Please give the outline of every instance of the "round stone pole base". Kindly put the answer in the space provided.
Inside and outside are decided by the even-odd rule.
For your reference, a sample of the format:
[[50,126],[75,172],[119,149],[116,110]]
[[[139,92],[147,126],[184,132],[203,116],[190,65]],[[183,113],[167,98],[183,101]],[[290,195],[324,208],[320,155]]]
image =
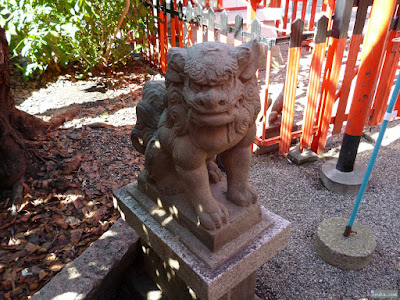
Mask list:
[[320,173],[320,179],[326,188],[331,191],[338,194],[356,196],[362,183],[366,170],[366,166],[360,165],[356,163],[354,164],[354,168],[352,172],[342,172],[336,169],[337,159],[332,159],[323,164]]
[[376,244],[373,234],[370,230],[361,224],[355,223],[352,228],[353,233],[348,238],[343,235],[348,220],[336,217],[324,220],[318,227],[314,242],[314,246],[317,253],[324,261],[338,268],[346,270],[358,270],[363,268],[369,264],[372,259]]

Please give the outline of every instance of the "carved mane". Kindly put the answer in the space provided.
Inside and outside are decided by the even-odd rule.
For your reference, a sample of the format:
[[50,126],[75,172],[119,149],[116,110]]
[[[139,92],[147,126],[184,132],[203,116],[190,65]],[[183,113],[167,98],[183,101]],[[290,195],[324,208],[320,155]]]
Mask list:
[[[190,123],[190,110],[183,95],[183,90],[185,79],[192,81],[200,85],[216,86],[221,85],[236,76],[244,85],[242,91],[243,95],[243,107],[241,112],[237,118],[229,125],[231,129],[238,133],[244,133],[248,128],[250,124],[254,122],[260,109],[259,94],[255,73],[257,68],[258,60],[258,47],[250,43],[233,48],[231,46],[215,42],[217,43],[207,43],[207,48],[201,49],[203,53],[199,53],[198,49],[192,47],[187,49],[177,48],[172,48],[169,52],[167,57],[168,61],[168,69],[166,73],[166,81],[167,93],[165,99],[166,115],[164,124],[169,128],[174,128],[175,136],[181,136],[187,134]],[[231,55],[224,55],[225,60],[221,60],[218,51],[228,52]],[[238,65],[242,65],[245,60],[247,68],[240,69]]]

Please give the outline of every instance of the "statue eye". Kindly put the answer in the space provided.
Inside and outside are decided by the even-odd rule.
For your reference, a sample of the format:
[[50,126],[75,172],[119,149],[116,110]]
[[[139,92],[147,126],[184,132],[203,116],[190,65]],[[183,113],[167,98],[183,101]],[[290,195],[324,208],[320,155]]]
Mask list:
[[231,80],[223,84],[222,89],[225,91],[229,91],[231,90],[233,85],[232,86],[232,82]]
[[202,90],[203,86],[200,85],[195,83],[192,81],[190,83],[190,87],[193,91],[198,92],[200,92]]

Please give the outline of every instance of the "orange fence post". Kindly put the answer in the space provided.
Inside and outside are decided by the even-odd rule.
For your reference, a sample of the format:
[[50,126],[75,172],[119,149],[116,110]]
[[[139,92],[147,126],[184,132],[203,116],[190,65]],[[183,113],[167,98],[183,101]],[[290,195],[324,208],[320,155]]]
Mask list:
[[371,1],[360,1],[358,9],[356,15],[356,19],[350,44],[346,66],[345,72],[342,84],[340,91],[340,97],[337,112],[335,118],[334,126],[332,134],[334,135],[340,133],[342,128],[343,123],[345,119],[345,111],[347,106],[348,98],[350,92],[351,86],[354,76],[354,71],[356,64],[357,58],[362,40],[362,33],[365,23],[367,11]]
[[387,102],[389,98],[391,89],[394,81],[400,56],[400,45],[398,42],[394,44],[393,39],[400,36],[400,31],[399,21],[397,18],[394,28],[389,33],[385,56],[380,78],[378,86],[373,103],[372,113],[373,113],[369,121],[369,126],[374,126],[381,122],[386,111],[387,107]]
[[309,29],[310,31],[313,30],[315,22],[315,17],[316,11],[318,0],[312,0],[313,2],[312,1],[311,13],[309,25]]
[[317,32],[314,40],[315,44],[313,51],[311,65],[308,88],[307,93],[307,105],[306,110],[304,116],[303,129],[303,133],[300,144],[300,150],[309,147],[311,144],[311,137],[313,132],[314,126],[314,120],[319,88],[323,62],[325,55],[326,50],[327,32],[329,20],[326,16],[322,16],[317,23]]
[[291,19],[293,23],[296,20],[297,14],[298,0],[290,0],[293,2],[292,17]]
[[302,10],[301,17],[303,21],[307,21],[305,19],[306,15],[307,3],[309,1],[305,0],[302,0]]
[[303,35],[304,21],[299,19],[292,23],[291,29],[289,54],[288,58],[287,73],[285,83],[284,96],[284,100],[282,112],[282,119],[280,133],[279,153],[282,154],[289,152],[292,135],[293,119],[297,86],[301,50],[301,46]]
[[191,3],[190,1],[187,5],[186,9],[186,13],[187,31],[187,47],[189,47],[193,45],[193,24],[192,24],[194,17],[194,11]]
[[[170,15],[170,20],[171,38],[171,45],[172,47],[176,47],[176,30],[177,18],[175,15],[171,14]],[[173,11],[176,9],[176,0],[170,2],[170,10]]]
[[361,136],[367,117],[379,73],[379,68],[385,43],[388,33],[389,26],[393,16],[396,0],[374,0],[368,27],[362,51],[362,57],[352,103],[347,121],[344,137],[337,164],[336,169],[342,172],[349,172],[353,171],[354,165]]
[[184,38],[183,21],[183,9],[182,2],[179,2],[178,5],[178,33],[179,47],[184,48]]
[[289,4],[289,0],[286,0],[285,4],[285,8],[283,20],[283,29],[286,29],[287,27],[288,20]]
[[324,149],[331,119],[332,110],[338,82],[340,70],[347,38],[347,33],[351,16],[352,0],[337,0],[333,22],[332,35],[329,46],[323,82],[322,85],[320,101],[318,113],[318,130],[313,139],[311,147],[312,151],[318,153]]
[[394,110],[398,111],[397,112],[397,117],[400,117],[400,93],[398,97],[399,98],[397,98]]
[[[167,54],[165,42],[167,40],[166,31],[168,35],[168,29],[166,19],[166,15],[165,17],[163,10],[158,10],[160,20],[159,23],[159,45],[160,58],[161,70],[162,72],[166,72],[167,67],[167,63],[166,56]],[[160,0],[160,5],[163,5],[162,0]]]

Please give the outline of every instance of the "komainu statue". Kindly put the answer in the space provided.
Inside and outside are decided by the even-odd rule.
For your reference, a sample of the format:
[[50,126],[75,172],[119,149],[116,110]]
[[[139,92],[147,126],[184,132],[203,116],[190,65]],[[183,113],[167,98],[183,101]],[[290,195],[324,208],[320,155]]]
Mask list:
[[224,176],[215,162],[216,155],[220,154],[226,173],[227,189],[225,193],[227,200],[241,207],[252,205],[257,202],[257,194],[249,182],[249,173],[251,153],[250,148],[256,133],[255,120],[260,109],[260,101],[256,75],[260,49],[256,40],[236,47],[216,42],[208,42],[196,45],[186,49],[178,48],[171,48],[167,55],[168,65],[165,82],[155,81],[147,83],[143,90],[143,100],[137,105],[137,123],[131,134],[133,144],[137,150],[145,154],[145,167],[147,174],[147,179],[155,184],[160,192],[167,195],[182,194],[184,199],[194,208],[199,223],[207,230],[219,229],[229,222],[229,213],[225,205],[215,199],[210,188],[210,183],[216,183]]

